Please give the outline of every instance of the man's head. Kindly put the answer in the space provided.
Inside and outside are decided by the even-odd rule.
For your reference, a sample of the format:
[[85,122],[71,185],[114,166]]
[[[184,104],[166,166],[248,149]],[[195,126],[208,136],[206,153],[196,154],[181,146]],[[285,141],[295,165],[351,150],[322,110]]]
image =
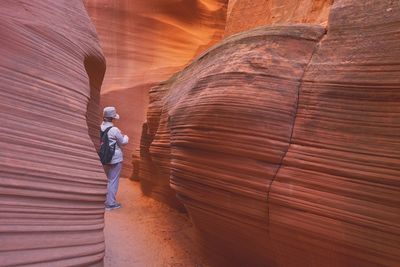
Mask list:
[[111,121],[114,119],[119,119],[119,116],[116,111],[115,107],[105,107],[103,110],[103,116],[104,120]]

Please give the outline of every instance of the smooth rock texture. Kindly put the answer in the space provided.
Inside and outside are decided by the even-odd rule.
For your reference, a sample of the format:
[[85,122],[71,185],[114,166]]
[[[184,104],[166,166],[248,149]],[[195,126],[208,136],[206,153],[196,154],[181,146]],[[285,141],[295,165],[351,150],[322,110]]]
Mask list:
[[332,5],[326,33],[321,26],[303,25],[262,27],[230,37],[208,51],[179,73],[150,91],[150,102],[147,120],[143,130],[141,152],[141,177],[143,182],[157,188],[157,198],[180,204],[174,197],[174,190],[189,213],[198,231],[199,239],[213,266],[397,266],[400,261],[400,145],[399,141],[400,111],[400,3],[393,1],[370,1],[338,0]]
[[221,39],[224,31],[226,15],[227,0],[201,0],[197,1],[177,0],[84,0],[85,5],[96,27],[107,62],[107,69],[102,88],[101,106],[116,106],[120,113],[122,119],[117,125],[131,138],[129,144],[124,147],[124,166],[122,175],[126,177],[130,176],[132,172],[132,154],[139,149],[140,141],[140,129],[146,117],[148,91],[152,86],[166,79],[179,70],[197,55]]
[[106,178],[96,152],[94,144],[98,145],[99,101],[100,88],[105,70],[105,63],[94,28],[81,1],[76,0],[54,1],[19,1],[3,0],[0,6],[0,115],[2,119],[0,136],[0,266],[101,266],[104,254],[103,216],[106,187]]
[[301,23],[326,25],[328,18],[330,9],[334,0],[230,0],[228,7],[225,31],[225,36],[248,30],[255,27],[265,25],[271,25],[294,24]]

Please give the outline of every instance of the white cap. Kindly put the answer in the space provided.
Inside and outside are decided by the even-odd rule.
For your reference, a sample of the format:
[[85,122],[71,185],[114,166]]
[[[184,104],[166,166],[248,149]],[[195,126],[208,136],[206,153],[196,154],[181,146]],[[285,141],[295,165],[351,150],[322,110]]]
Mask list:
[[119,119],[119,115],[117,113],[115,107],[105,107],[103,110],[103,117],[106,118],[110,118]]

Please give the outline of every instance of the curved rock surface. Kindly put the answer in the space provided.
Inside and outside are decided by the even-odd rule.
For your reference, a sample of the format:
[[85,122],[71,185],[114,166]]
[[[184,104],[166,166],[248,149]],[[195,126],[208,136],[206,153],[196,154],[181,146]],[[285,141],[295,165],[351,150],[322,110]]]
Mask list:
[[[400,234],[400,152],[398,128],[400,124],[400,46],[400,6],[398,2],[339,0],[332,6],[326,35],[320,26],[303,25],[291,26],[269,26],[232,36],[202,55],[189,66],[166,82],[152,89],[147,123],[143,132],[141,152],[142,157],[141,174],[145,183],[170,184],[190,214],[207,254],[220,265],[255,266],[396,266],[400,260],[399,238]],[[157,191],[170,202],[174,202],[173,191],[166,187]]]
[[131,159],[135,150],[139,148],[141,127],[146,118],[146,112],[148,104],[148,90],[157,83],[166,79],[171,75],[179,70],[202,51],[221,39],[224,31],[226,14],[227,0],[202,0],[198,1],[176,0],[105,0],[84,0],[85,5],[96,27],[107,62],[107,69],[102,88],[101,106],[116,106],[122,118],[118,125],[122,131],[131,137],[129,145],[125,146],[124,151],[125,160],[123,171],[123,176],[130,176],[132,169]]
[[[295,249],[276,255],[284,266],[302,265],[307,266],[330,266],[336,264],[340,266],[397,266],[400,261],[400,135],[398,129],[400,122],[400,14],[400,3],[391,1],[360,1],[343,0],[335,2],[330,16],[328,33],[316,51],[303,78],[296,120],[291,144],[273,184],[270,196],[270,229],[272,237],[278,246],[288,247],[292,243],[301,244],[304,250],[312,250],[314,254],[305,254]],[[336,259],[329,265],[326,259]],[[294,256],[287,258],[287,252]]]
[[222,37],[225,20],[227,0],[219,0],[184,1],[180,0],[150,0],[146,1],[138,0],[84,0],[85,4],[98,32],[107,62],[107,71],[104,81],[102,93],[115,90],[129,89],[142,84],[158,82],[167,78],[173,73],[179,70],[201,50],[205,49]]
[[[206,245],[221,255],[232,253],[232,262],[239,264],[274,263],[273,257],[264,251],[269,251],[267,193],[284,155],[288,148],[295,115],[299,87],[304,71],[319,40],[324,35],[324,28],[317,26],[293,26],[291,27],[272,27],[262,28],[227,39],[200,58],[166,84],[152,90],[148,118],[148,133],[153,136],[148,154],[142,153],[151,164],[149,178],[154,180],[156,170],[163,175],[164,184],[169,182],[191,215]],[[212,238],[217,232],[220,240]],[[237,245],[245,242],[246,247]]]
[[0,13],[0,115],[3,120],[0,135],[0,266],[87,266],[102,265],[104,250],[103,220],[106,179],[93,143],[97,144],[99,116],[98,110],[100,87],[104,75],[105,67],[104,60],[94,28],[81,1],[53,1],[49,0],[37,1],[12,1],[6,0],[1,2]]
[[225,36],[248,30],[255,27],[265,25],[275,25],[302,23],[326,25],[328,18],[331,6],[334,0],[230,0],[228,7],[227,18],[225,32]]

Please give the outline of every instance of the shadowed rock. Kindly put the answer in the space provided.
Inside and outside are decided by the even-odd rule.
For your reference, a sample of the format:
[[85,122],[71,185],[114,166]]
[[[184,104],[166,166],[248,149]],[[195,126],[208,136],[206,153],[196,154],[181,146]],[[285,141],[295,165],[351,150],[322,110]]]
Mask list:
[[101,84],[105,69],[105,62],[93,27],[81,1],[10,1],[6,0],[1,2],[0,13],[0,115],[3,121],[0,133],[0,266],[83,266],[102,265],[104,252],[103,219],[106,178],[96,152],[94,144],[98,144],[98,133],[97,126],[99,122],[98,104]]

